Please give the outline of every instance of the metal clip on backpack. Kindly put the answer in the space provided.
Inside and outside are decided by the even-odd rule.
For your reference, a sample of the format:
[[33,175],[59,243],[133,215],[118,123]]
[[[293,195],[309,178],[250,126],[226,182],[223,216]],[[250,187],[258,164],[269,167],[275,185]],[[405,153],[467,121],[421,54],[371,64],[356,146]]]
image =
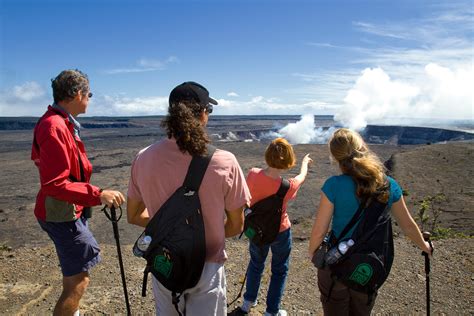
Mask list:
[[149,222],[145,229],[145,235],[152,237],[152,241],[143,256],[148,261],[144,273],[142,292],[142,296],[146,296],[147,275],[150,271],[162,285],[172,292],[172,301],[179,315],[182,315],[178,308],[179,298],[185,290],[193,287],[198,283],[204,266],[206,254],[205,232],[200,200],[198,194],[199,188],[212,156],[216,148],[208,145],[207,156],[194,156],[188,169],[184,182],[162,206]]

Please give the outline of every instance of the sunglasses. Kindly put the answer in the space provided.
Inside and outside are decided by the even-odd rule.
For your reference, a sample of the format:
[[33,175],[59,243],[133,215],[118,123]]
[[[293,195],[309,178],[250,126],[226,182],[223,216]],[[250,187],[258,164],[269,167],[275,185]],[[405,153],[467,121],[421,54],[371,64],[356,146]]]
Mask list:
[[208,104],[205,108],[208,114],[211,114],[213,111],[213,106],[212,104]]
[[91,92],[88,93],[88,98],[91,98],[93,95],[93,93]]

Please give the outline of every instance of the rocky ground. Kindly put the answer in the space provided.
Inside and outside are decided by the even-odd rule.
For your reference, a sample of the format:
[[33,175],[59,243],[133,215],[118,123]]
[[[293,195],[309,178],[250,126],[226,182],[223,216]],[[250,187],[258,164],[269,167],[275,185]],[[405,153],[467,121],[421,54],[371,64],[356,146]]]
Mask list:
[[[29,158],[30,132],[1,132],[0,137],[0,253],[0,315],[50,315],[61,288],[61,278],[54,248],[35,222],[32,212],[38,185],[38,174]],[[449,143],[443,144],[416,146],[375,145],[370,147],[385,160],[392,158],[394,176],[408,193],[407,202],[414,215],[421,201],[429,196],[443,195],[447,197],[433,205],[439,212],[438,225],[469,236],[474,235],[474,188],[472,156],[474,151],[474,143]],[[282,305],[291,315],[322,315],[316,282],[316,271],[306,257],[307,240],[319,197],[319,189],[326,178],[338,171],[329,163],[327,145],[297,145],[295,147],[298,158],[309,152],[315,161],[297,198],[288,209],[293,223],[294,241],[289,277]],[[431,308],[436,314],[459,315],[474,315],[474,259],[472,238],[451,238],[436,241],[431,276]],[[420,315],[425,314],[425,286],[424,261],[419,251],[400,234],[396,239],[395,261],[389,278],[380,291],[373,314]],[[102,248],[103,262],[92,270],[90,287],[81,303],[81,310],[86,314],[125,314],[125,305],[112,226],[96,207],[91,226]],[[154,135],[124,136],[111,129],[99,132],[85,131],[86,145],[95,168],[94,183],[102,187],[117,188],[126,193],[130,163],[137,151],[154,140]],[[141,229],[129,226],[123,218],[119,224],[127,282],[133,314],[154,314],[152,296],[141,297],[143,261],[132,256],[131,246]],[[247,244],[245,240],[230,239],[226,242],[229,258],[226,264],[228,298],[233,299],[238,292],[248,260]],[[263,166],[264,143],[221,143],[217,146],[234,152],[245,173],[252,166]],[[260,304],[252,311],[252,315],[260,315],[265,309],[264,298],[269,278],[268,266],[262,281]],[[292,170],[287,176],[296,174],[298,170]],[[427,221],[425,229],[430,229],[430,221]]]
[[[51,313],[61,288],[61,277],[57,263],[57,258],[53,246],[0,250],[0,315],[46,315]],[[472,254],[474,250],[472,239],[448,239],[435,242],[436,251],[431,267],[431,311],[437,315],[472,315],[474,311],[473,281],[474,269]],[[424,315],[426,306],[424,260],[419,251],[403,238],[397,238],[395,261],[389,278],[380,291],[374,310],[374,315]],[[92,270],[90,286],[81,304],[81,311],[87,315],[97,315],[126,314],[126,310],[116,249],[114,245],[103,244],[102,249],[103,262]],[[291,315],[322,315],[322,309],[317,288],[316,270],[306,257],[307,241],[295,241],[293,249],[288,281],[282,305]],[[124,245],[123,254],[129,298],[133,315],[150,315],[154,313],[154,304],[149,281],[147,298],[141,297],[141,289],[144,261],[132,256],[131,245]],[[227,243],[229,258],[226,264],[228,299],[233,299],[239,291],[248,260],[247,245],[245,241],[232,240]],[[264,273],[259,299],[260,303],[252,310],[251,315],[261,315],[265,310],[264,300],[270,276],[268,264]],[[229,308],[229,312],[241,303],[240,300]]]

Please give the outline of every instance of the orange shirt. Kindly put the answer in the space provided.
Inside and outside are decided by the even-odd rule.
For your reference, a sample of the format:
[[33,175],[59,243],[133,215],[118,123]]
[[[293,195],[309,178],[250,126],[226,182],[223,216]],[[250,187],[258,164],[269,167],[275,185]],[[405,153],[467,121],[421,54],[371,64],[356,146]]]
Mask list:
[[[258,168],[252,168],[249,172],[246,179],[251,195],[250,207],[257,202],[277,192],[280,186],[282,179],[281,177],[277,179],[272,178],[266,175],[262,169]],[[280,227],[280,232],[285,231],[292,226],[287,213],[287,205],[288,201],[294,199],[298,190],[302,183],[294,178],[287,179],[290,183],[290,187],[284,198],[283,205],[283,209]]]

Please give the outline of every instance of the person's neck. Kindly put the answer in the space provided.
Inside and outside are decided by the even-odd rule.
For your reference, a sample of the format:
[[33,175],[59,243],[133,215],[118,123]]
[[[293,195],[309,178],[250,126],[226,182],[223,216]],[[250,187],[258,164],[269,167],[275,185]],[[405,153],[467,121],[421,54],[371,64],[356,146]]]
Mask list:
[[282,170],[270,167],[267,167],[264,171],[265,175],[266,175],[271,178],[277,179],[281,177],[281,174]]
[[62,108],[69,114],[76,118],[78,114],[73,111],[74,109],[72,102],[71,102],[60,101],[55,103],[60,106]]

